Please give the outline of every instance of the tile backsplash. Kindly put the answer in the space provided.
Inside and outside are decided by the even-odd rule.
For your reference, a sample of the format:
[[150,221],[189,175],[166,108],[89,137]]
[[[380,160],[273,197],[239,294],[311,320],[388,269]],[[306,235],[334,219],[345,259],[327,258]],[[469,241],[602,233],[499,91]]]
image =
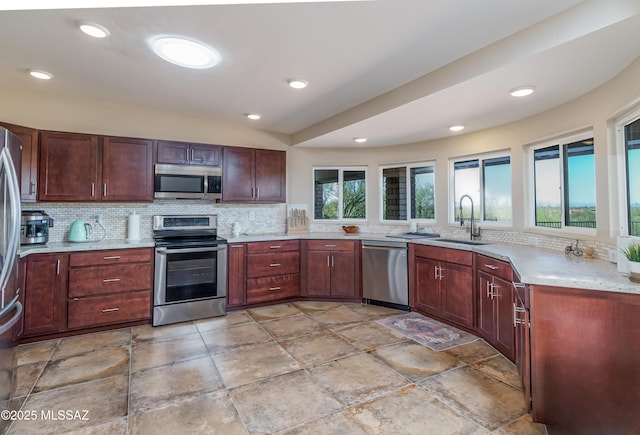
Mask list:
[[[231,225],[235,222],[239,222],[243,233],[276,233],[285,231],[286,205],[282,204],[239,204],[218,204],[196,200],[168,200],[151,203],[102,203],[98,204],[88,203],[22,203],[22,210],[44,210],[55,222],[54,227],[50,229],[49,241],[54,242],[66,241],[71,223],[76,220],[82,220],[92,225],[93,229],[91,239],[100,240],[104,234],[104,239],[127,239],[127,217],[135,211],[140,217],[140,232],[142,240],[152,238],[152,216],[157,215],[214,214],[218,215],[218,232],[223,237],[231,235]],[[106,234],[95,221],[96,214],[101,215]]]
[[[240,223],[242,233],[255,234],[284,233],[286,229],[286,204],[219,204],[196,200],[158,200],[151,203],[22,203],[22,210],[43,210],[55,220],[55,226],[50,229],[49,241],[54,242],[66,241],[71,223],[79,219],[91,224],[93,228],[92,239],[122,239],[127,239],[127,219],[134,211],[141,216],[141,239],[148,239],[152,237],[152,215],[214,214],[218,216],[219,235],[228,238],[231,234],[231,227],[234,222]],[[574,243],[576,239],[539,234],[482,228],[482,240],[525,245],[563,252],[567,245]],[[409,225],[404,223],[395,225],[385,224],[360,224],[360,234],[391,234],[409,231]],[[428,226],[429,230],[449,238],[469,238],[465,229],[455,226]],[[597,258],[607,260],[609,249],[616,249],[615,245],[590,241],[581,241],[580,245],[593,247]],[[311,221],[310,232],[342,232],[342,223]],[[101,214],[106,234],[95,222],[95,214]]]

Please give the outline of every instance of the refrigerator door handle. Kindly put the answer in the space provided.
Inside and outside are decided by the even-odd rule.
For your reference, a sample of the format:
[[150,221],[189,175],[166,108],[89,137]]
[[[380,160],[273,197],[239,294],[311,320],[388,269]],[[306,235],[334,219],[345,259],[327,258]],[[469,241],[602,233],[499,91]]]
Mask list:
[[9,280],[9,276],[12,270],[19,248],[20,212],[20,197],[17,176],[8,148],[4,148],[0,154],[0,174],[2,171],[2,167],[4,167],[9,196],[9,204],[11,211],[11,219],[9,231],[9,240],[7,246],[7,251],[4,258],[3,268],[0,275],[0,289],[2,292],[2,306],[5,307],[4,298],[5,288]]
[[19,297],[18,293],[5,307],[0,310],[0,321],[11,311],[15,308],[14,306],[18,301]]
[[16,312],[14,316],[6,323],[0,327],[0,335],[1,335],[8,331],[19,321],[21,316],[22,316],[23,306],[21,302],[17,301],[14,305],[11,306],[11,309],[15,308]]

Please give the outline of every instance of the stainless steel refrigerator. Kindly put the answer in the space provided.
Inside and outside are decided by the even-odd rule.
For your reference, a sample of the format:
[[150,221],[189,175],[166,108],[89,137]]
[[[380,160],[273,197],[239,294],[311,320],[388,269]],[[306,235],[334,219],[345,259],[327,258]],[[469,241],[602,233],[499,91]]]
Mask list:
[[[16,341],[23,325],[23,306],[19,299],[23,290],[19,289],[18,273],[21,214],[19,179],[21,164],[21,146],[17,137],[4,128],[0,128],[0,287],[1,291],[0,296],[0,411],[10,409],[11,392],[14,362],[14,349]],[[0,419],[0,433],[8,422]]]

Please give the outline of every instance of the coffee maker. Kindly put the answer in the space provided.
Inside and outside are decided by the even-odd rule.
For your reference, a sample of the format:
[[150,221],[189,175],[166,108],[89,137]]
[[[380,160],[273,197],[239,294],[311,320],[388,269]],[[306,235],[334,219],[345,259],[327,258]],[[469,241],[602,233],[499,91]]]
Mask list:
[[44,211],[30,210],[23,210],[21,216],[20,245],[33,245],[46,244],[48,240],[48,234],[50,223],[50,217]]

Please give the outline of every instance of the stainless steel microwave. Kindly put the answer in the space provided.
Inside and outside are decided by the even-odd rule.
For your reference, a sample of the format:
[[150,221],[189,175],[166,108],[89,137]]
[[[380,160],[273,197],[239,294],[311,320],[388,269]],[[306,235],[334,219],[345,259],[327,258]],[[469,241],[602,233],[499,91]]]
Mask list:
[[222,191],[222,169],[218,167],[163,164],[155,164],[154,197],[164,199],[194,199],[217,200],[221,199]]

